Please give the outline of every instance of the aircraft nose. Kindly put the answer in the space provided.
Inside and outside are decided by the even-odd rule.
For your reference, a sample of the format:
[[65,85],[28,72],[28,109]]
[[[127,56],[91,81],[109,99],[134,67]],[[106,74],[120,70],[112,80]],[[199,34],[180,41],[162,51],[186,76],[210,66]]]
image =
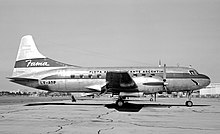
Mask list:
[[202,86],[206,87],[207,86],[210,84],[211,80],[208,76],[202,74],[203,79],[204,78],[203,82],[204,81]]

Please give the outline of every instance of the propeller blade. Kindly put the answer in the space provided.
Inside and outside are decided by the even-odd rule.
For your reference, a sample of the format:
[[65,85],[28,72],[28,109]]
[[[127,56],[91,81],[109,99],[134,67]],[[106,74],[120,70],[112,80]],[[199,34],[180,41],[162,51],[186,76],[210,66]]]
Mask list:
[[164,66],[163,77],[163,81],[166,82],[166,64],[164,64]]
[[101,88],[101,91],[98,96],[106,94],[108,91],[108,87],[107,89],[108,83],[106,83],[106,85]]
[[166,73],[166,64],[164,64],[163,78],[163,83],[164,81],[163,85],[164,89],[167,93],[169,92],[167,87],[168,83],[166,81],[166,76],[167,78]]

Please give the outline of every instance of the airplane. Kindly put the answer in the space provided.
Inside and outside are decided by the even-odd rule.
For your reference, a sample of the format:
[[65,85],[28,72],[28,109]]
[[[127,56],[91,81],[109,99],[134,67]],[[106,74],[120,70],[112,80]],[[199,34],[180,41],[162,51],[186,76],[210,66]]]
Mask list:
[[[37,89],[44,90],[51,92],[60,92],[83,93],[96,93],[99,95],[108,94],[117,95],[117,100],[116,102],[117,106],[123,106],[125,102],[127,97],[139,97],[145,95],[154,95],[156,102],[156,94],[165,92],[169,93],[174,92],[186,92],[188,100],[184,104],[189,107],[193,106],[193,102],[191,100],[192,93],[194,90],[198,90],[207,86],[210,84],[210,79],[208,76],[199,73],[194,69],[190,67],[169,67],[164,64],[164,66],[148,67],[84,67],[63,63],[52,59],[45,56],[39,52],[31,35],[27,35],[22,37],[18,51],[16,61],[14,67],[12,76],[7,78],[12,82]],[[76,99],[72,95],[73,100]]]

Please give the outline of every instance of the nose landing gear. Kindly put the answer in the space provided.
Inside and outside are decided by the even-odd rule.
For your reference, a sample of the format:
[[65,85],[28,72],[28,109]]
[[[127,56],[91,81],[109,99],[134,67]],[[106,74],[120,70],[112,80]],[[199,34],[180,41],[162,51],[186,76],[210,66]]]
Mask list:
[[187,95],[188,99],[185,103],[186,106],[188,107],[192,107],[193,106],[193,102],[191,100],[192,96],[192,92],[194,91],[187,91]]
[[185,104],[187,107],[192,107],[193,106],[193,102],[191,101],[186,101]]

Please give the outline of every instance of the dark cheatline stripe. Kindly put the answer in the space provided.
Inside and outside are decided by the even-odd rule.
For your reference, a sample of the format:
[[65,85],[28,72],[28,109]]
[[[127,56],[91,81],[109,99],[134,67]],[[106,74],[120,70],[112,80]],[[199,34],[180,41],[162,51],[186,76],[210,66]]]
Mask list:
[[76,66],[68,64],[63,63],[47,58],[36,58],[34,59],[26,59],[18,61],[16,61],[14,68],[23,68],[38,67],[56,67],[71,66],[78,67],[80,66]]
[[[208,79],[210,78],[205,75],[201,74],[195,75],[191,75],[187,73],[167,73],[166,79]],[[162,77],[162,76],[163,75],[159,76]]]

